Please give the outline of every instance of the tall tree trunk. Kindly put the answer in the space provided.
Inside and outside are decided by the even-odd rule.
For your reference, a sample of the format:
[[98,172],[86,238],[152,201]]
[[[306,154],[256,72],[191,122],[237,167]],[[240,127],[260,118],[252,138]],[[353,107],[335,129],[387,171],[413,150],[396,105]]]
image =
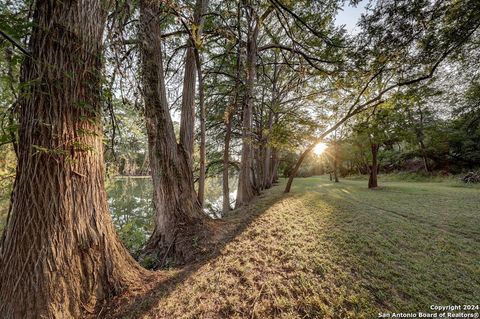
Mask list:
[[372,166],[370,170],[369,182],[368,183],[368,188],[374,188],[378,187],[377,175],[378,173],[378,161],[377,157],[378,157],[379,144],[375,143],[371,143],[372,162]]
[[[264,188],[264,178],[265,174],[264,170],[265,154],[265,145],[257,145],[259,146],[255,147],[253,151],[254,155],[254,164],[252,168],[253,170],[252,175],[253,173],[254,179],[254,188],[259,192],[263,190]],[[260,142],[261,140],[263,144],[263,137],[259,136]]]
[[264,166],[265,162],[266,148],[266,138],[263,133],[264,129],[264,113],[263,106],[265,102],[265,87],[263,87],[262,90],[260,103],[254,109],[254,121],[256,129],[256,143],[254,143],[254,159],[255,163],[253,172],[255,177],[254,182],[254,186],[259,192],[265,189],[265,179],[267,174]]
[[277,63],[278,57],[277,53],[275,53],[275,62],[273,71],[272,84],[271,97],[272,95],[270,109],[268,114],[267,129],[268,132],[265,139],[265,164],[264,162],[265,179],[264,183],[266,189],[271,188],[273,183],[274,167],[274,158],[272,155],[272,148],[270,144],[270,138],[272,134],[273,126],[274,122],[278,121],[278,115],[274,111],[277,107],[278,98],[279,93],[277,87],[277,83],[282,67],[278,67]]
[[167,102],[163,66],[161,39],[161,26],[160,21],[162,13],[161,3],[145,0],[140,2],[140,19],[142,30],[141,50],[143,75],[143,89],[151,170],[154,188],[154,204],[156,212],[155,227],[153,232],[145,247],[143,256],[152,255],[156,258],[153,267],[160,267],[169,264],[178,264],[186,262],[194,258],[197,252],[194,246],[202,249],[201,245],[195,246],[195,241],[201,241],[209,236],[209,219],[204,213],[199,203],[195,192],[189,156],[183,145],[177,145],[174,129]]
[[223,213],[227,213],[231,210],[230,201],[229,178],[229,171],[230,157],[229,155],[232,125],[231,120],[232,122],[233,116],[233,112],[230,111],[226,116],[226,131],[224,140],[223,163],[222,175],[223,179],[222,188],[223,186],[223,204],[222,209]]
[[268,120],[268,133],[265,139],[265,147],[264,170],[265,177],[264,181],[264,185],[265,189],[267,189],[271,188],[273,180],[272,176],[273,174],[272,165],[272,149],[270,145],[269,144],[269,136],[271,133],[273,126],[273,111],[270,110]]
[[252,132],[253,93],[254,83],[256,72],[257,50],[257,40],[259,32],[259,20],[253,18],[253,9],[250,5],[247,10],[252,11],[247,15],[249,18],[247,40],[247,51],[246,68],[247,72],[245,92],[243,107],[242,140],[242,147],[240,167],[236,203],[236,208],[248,203],[257,195],[257,191],[254,186],[254,180],[252,174],[253,158],[252,141],[253,143]]
[[203,26],[203,15],[207,8],[208,0],[197,0],[195,7],[193,21],[195,27],[192,27],[190,36],[187,42],[187,50],[185,64],[181,109],[180,132],[180,147],[185,153],[189,167],[193,168],[194,125],[195,119],[195,98],[196,72],[197,72],[195,51],[198,44],[197,42],[201,42],[201,37]]
[[[272,147],[271,152],[272,153],[271,160],[271,184],[278,183],[278,169],[280,162],[277,149]],[[274,119],[274,124],[278,123],[278,114],[275,114]]]
[[201,58],[199,51],[195,49],[196,62],[198,75],[199,97],[200,121],[200,167],[198,187],[198,201],[203,208],[204,202],[205,189],[206,169],[206,128],[205,124],[206,118],[206,112],[204,100],[204,85],[201,64],[202,63]]
[[252,119],[254,91],[254,83],[256,75],[256,64],[258,52],[257,43],[260,26],[263,22],[273,10],[274,6],[269,6],[261,16],[259,16],[250,0],[243,0],[247,13],[248,26],[247,39],[246,76],[245,94],[243,106],[242,141],[242,148],[238,187],[237,191],[236,208],[248,203],[258,194],[258,190],[254,186],[253,166],[252,159],[253,155],[252,148],[252,135],[253,131],[252,126]]
[[241,74],[240,70],[241,64],[241,43],[242,39],[241,24],[241,4],[239,0],[237,3],[237,25],[236,23],[238,42],[236,60],[236,68],[235,66],[236,73],[234,93],[232,104],[225,112],[224,119],[226,127],[226,131],[224,140],[223,163],[223,171],[222,169],[223,177],[223,203],[222,210],[224,214],[231,210],[230,200],[229,177],[230,153],[230,145],[232,130],[232,121],[235,113],[238,107],[241,81]]
[[180,145],[187,159],[187,163],[191,170],[193,166],[193,157],[194,135],[195,109],[195,92],[196,78],[195,67],[196,69],[194,51],[192,47],[193,43],[189,39],[186,56],[182,98],[181,110],[180,131]]
[[0,254],[0,312],[2,318],[79,318],[91,313],[98,302],[120,292],[138,279],[144,271],[133,259],[119,240],[110,217],[104,185],[104,169],[101,118],[100,86],[102,39],[107,13],[105,2],[98,0],[82,0],[70,2],[51,1],[36,1],[30,48],[31,56],[24,65],[22,81],[25,85],[20,104],[19,156],[10,216]]

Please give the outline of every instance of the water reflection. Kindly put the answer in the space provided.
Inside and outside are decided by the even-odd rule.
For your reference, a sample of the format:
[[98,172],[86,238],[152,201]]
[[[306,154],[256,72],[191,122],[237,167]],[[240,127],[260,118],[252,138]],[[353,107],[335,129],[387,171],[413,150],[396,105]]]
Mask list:
[[113,221],[117,229],[118,234],[125,245],[130,251],[137,251],[142,245],[151,233],[153,229],[153,211],[152,196],[153,188],[150,178],[115,178],[107,187],[109,205]]
[[[204,208],[205,212],[213,218],[222,218],[223,198],[223,182],[221,177],[216,177],[214,178],[206,178],[205,189],[205,201]],[[230,192],[230,203],[232,207],[234,206],[237,192],[236,190],[238,182],[238,177],[231,177],[229,181],[230,190],[235,190],[232,192]]]
[[[152,200],[153,188],[151,179],[147,177],[142,178],[134,177],[129,178],[125,177],[110,179],[107,186],[108,200],[113,221],[120,237],[125,246],[132,252],[138,251],[148,238],[153,230],[154,220],[154,214]],[[205,212],[213,218],[222,218],[222,177],[215,178],[208,178],[206,182],[205,205]],[[0,236],[3,230],[10,201],[9,193],[5,192],[6,196],[0,197]],[[236,195],[236,189],[238,181],[237,177],[232,177],[229,182],[231,190],[234,190],[230,194],[231,206],[234,206]]]
[[[113,221],[121,239],[125,245],[130,251],[134,252],[140,249],[153,230],[154,214],[152,200],[153,188],[151,179],[147,177],[143,178],[133,178],[119,177],[110,182],[107,188],[109,203]],[[220,176],[215,178],[209,178],[206,180],[205,205],[205,212],[213,218],[221,218],[222,204],[223,199],[222,194],[222,180]],[[237,179],[238,178],[234,177],[229,180],[230,188],[235,191],[230,193],[230,199],[233,207],[236,195]]]

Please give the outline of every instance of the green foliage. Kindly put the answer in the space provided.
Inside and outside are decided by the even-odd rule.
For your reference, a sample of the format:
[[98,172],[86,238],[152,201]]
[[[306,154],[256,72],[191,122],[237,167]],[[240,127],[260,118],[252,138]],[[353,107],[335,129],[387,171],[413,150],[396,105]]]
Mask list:
[[147,175],[149,170],[148,167],[147,144],[146,129],[143,117],[142,111],[132,104],[124,101],[113,99],[113,113],[107,113],[104,120],[104,142],[106,150],[106,160],[109,173],[124,175]]
[[[455,99],[449,98],[451,92],[447,90],[443,92],[436,89],[434,85],[418,87],[414,87],[409,90],[395,94],[387,103],[371,112],[365,113],[358,117],[347,137],[348,146],[342,148],[344,155],[344,164],[351,164],[346,173],[354,174],[365,173],[370,159],[369,144],[373,142],[380,143],[381,147],[379,156],[382,170],[387,172],[398,171],[406,171],[417,172],[425,169],[424,157],[429,169],[437,171],[443,170],[452,173],[457,173],[477,167],[480,163],[479,102],[475,84],[473,82],[464,93],[458,93]],[[448,105],[440,105],[433,101],[447,101]]]
[[154,217],[152,203],[153,189],[150,179],[146,178],[117,178],[112,181],[107,189],[112,218],[120,237],[127,248],[133,253],[137,252],[146,241],[153,230],[153,219]]

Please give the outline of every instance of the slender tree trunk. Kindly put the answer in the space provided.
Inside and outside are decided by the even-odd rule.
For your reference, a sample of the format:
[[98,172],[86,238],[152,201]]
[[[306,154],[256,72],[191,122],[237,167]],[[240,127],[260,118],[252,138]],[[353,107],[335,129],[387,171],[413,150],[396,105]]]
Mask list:
[[257,116],[254,116],[254,121],[256,129],[256,143],[254,143],[255,164],[254,167],[255,180],[254,186],[259,192],[265,189],[265,180],[267,173],[265,170],[265,160],[267,143],[266,138],[263,133],[264,129],[264,113],[263,106],[265,102],[265,87],[263,87],[262,90],[260,103],[254,109],[254,114]]
[[265,148],[264,169],[265,174],[264,185],[265,189],[267,189],[271,188],[273,180],[272,175],[273,172],[271,164],[272,164],[272,149],[270,145],[269,144],[269,136],[271,133],[273,126],[273,111],[270,110],[268,120],[268,133],[265,139]]
[[423,129],[422,127],[416,130],[416,135],[418,143],[420,147],[420,150],[424,166],[424,169],[426,173],[429,173],[430,172],[430,168],[428,162],[426,147],[424,143],[424,136]]
[[10,216],[0,254],[0,313],[2,318],[81,318],[92,312],[99,301],[118,293],[139,279],[144,270],[140,268],[123,246],[116,233],[110,217],[104,185],[104,169],[101,118],[100,86],[102,39],[107,13],[105,2],[97,0],[81,0],[73,2],[49,1],[36,1],[33,28],[30,44],[31,57],[24,64],[22,81],[25,85],[20,104],[19,156]]
[[188,46],[186,55],[183,86],[181,108],[180,131],[179,144],[180,148],[184,153],[190,170],[193,170],[193,158],[194,140],[195,106],[196,67],[194,48],[194,44],[191,39],[189,39],[187,45]]
[[196,60],[195,52],[197,44],[196,42],[200,42],[203,28],[203,15],[207,8],[208,0],[197,0],[195,6],[193,22],[194,22],[195,28],[191,28],[192,34],[187,43],[187,50],[185,64],[181,109],[180,132],[180,147],[185,153],[189,167],[193,167],[194,126],[195,118],[195,97],[196,75]]
[[421,107],[419,107],[420,120],[419,127],[417,127],[416,132],[417,139],[420,146],[420,148],[423,160],[425,172],[428,173],[430,172],[430,168],[428,164],[428,160],[427,156],[426,147],[424,143],[424,118],[423,111]]
[[[277,150],[276,148],[271,148],[271,154],[272,152],[271,161],[271,184],[278,183],[278,169],[280,162]],[[277,123],[278,121],[278,114],[275,114],[274,119],[274,123]]]
[[[275,64],[273,71],[272,86],[271,95],[272,97],[271,102],[271,106],[268,114],[267,129],[268,132],[265,139],[265,164],[264,162],[265,179],[264,183],[266,189],[271,188],[273,182],[274,164],[274,159],[272,156],[272,148],[270,144],[270,138],[273,133],[273,125],[276,120],[278,120],[277,116],[274,112],[277,106],[278,96],[277,82],[282,68]],[[277,62],[278,57],[276,52],[275,55],[275,62]]]
[[201,64],[201,58],[200,54],[197,49],[195,49],[196,61],[198,75],[199,97],[200,119],[200,169],[198,187],[198,201],[203,208],[204,202],[205,187],[206,171],[206,129],[205,122],[206,112],[204,100],[204,85]]
[[253,155],[252,148],[252,135],[253,131],[252,126],[252,119],[254,91],[254,83],[256,75],[256,65],[258,52],[257,43],[260,26],[261,24],[273,10],[274,6],[269,6],[260,17],[256,11],[251,0],[243,0],[246,9],[248,22],[247,43],[246,71],[247,75],[245,89],[245,96],[243,106],[242,141],[242,150],[236,204],[236,208],[246,204],[252,200],[254,196],[258,195],[258,191],[254,186],[254,173],[252,159]]
[[378,187],[377,175],[378,173],[378,161],[377,157],[378,157],[379,144],[373,143],[371,144],[372,162],[372,166],[370,170],[369,182],[368,183],[368,188],[374,188]]
[[188,46],[186,55],[184,76],[182,96],[180,128],[180,144],[186,155],[188,164],[191,168],[193,165],[194,130],[194,125],[191,124],[195,122],[195,96],[196,74],[195,70],[196,68],[194,50],[193,46],[194,46],[193,42],[189,38],[187,45]]
[[223,213],[226,213],[232,209],[230,203],[229,175],[230,155],[230,145],[232,130],[232,121],[238,106],[239,100],[241,77],[240,69],[241,65],[241,46],[240,44],[242,40],[241,23],[241,4],[239,0],[237,3],[237,35],[239,43],[237,46],[236,67],[236,73],[233,103],[225,112],[224,118],[226,127],[226,131],[224,141],[223,164],[223,205],[222,209]]
[[272,151],[272,161],[271,168],[272,166],[271,173],[271,184],[278,183],[278,168],[280,161],[279,161],[276,149],[273,148]]
[[285,193],[289,193],[290,192],[293,181],[303,161],[309,153],[314,148],[316,144],[311,144],[300,156],[295,165],[291,173],[287,182],[287,184],[284,191]]
[[271,147],[267,144],[265,149],[264,166],[264,170],[265,174],[264,179],[264,189],[268,189],[272,187],[272,168],[271,166],[272,162],[271,155],[272,157]]
[[143,256],[152,255],[155,259],[153,266],[160,267],[169,264],[180,264],[188,261],[195,257],[197,250],[191,247],[203,248],[199,245],[195,245],[195,241],[200,243],[209,236],[209,219],[203,212],[195,193],[189,155],[183,145],[177,145],[172,121],[169,111],[166,95],[163,66],[161,40],[161,27],[160,20],[162,13],[161,4],[147,0],[140,1],[140,19],[142,30],[141,52],[142,56],[143,82],[143,93],[144,97],[151,170],[154,188],[154,204],[156,212],[155,227],[152,235],[145,246]]
[[337,184],[339,182],[338,175],[338,147],[336,138],[335,137],[334,143],[333,165],[333,170],[334,180]]
[[180,141],[179,145],[184,153],[190,170],[192,170],[193,164],[194,131],[195,113],[195,96],[196,74],[195,69],[196,69],[193,45],[192,41],[189,39],[186,56],[182,98],[180,128]]
[[231,210],[230,201],[229,178],[229,167],[230,159],[229,155],[231,135],[231,131],[233,114],[229,113],[226,120],[226,131],[224,141],[223,164],[222,174],[223,176],[223,205],[222,210],[224,214]]
[[429,168],[428,158],[426,154],[427,154],[426,149],[426,147],[423,141],[423,138],[419,140],[420,147],[422,155],[424,167],[425,172],[428,173],[431,171],[430,166]]
[[191,171],[193,167],[194,126],[195,114],[195,85],[196,83],[195,70],[198,76],[199,98],[200,122],[200,170],[198,190],[198,199],[202,208],[204,203],[205,183],[206,148],[205,135],[205,115],[204,92],[203,78],[201,64],[201,57],[197,47],[201,41],[203,25],[203,17],[208,5],[208,0],[197,0],[194,12],[194,23],[195,27],[191,31],[191,37],[188,42],[183,88],[181,117],[180,130],[180,143],[187,159]]
[[[254,185],[255,189],[259,192],[263,190],[264,188],[264,178],[265,174],[264,170],[265,154],[265,145],[260,145],[256,147],[255,147],[253,151],[255,155],[254,158],[254,163],[253,170],[252,174],[254,175]],[[264,140],[262,136],[259,136],[260,140]]]

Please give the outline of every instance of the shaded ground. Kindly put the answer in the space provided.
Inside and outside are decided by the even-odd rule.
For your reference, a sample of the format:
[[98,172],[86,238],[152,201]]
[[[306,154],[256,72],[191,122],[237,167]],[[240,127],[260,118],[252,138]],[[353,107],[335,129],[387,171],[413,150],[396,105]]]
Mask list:
[[103,309],[99,317],[112,318],[376,318],[381,311],[428,311],[431,304],[444,305],[478,303],[480,296],[480,188],[455,187],[438,183],[418,183],[396,182],[382,183],[383,187],[376,190],[367,190],[365,181],[343,181],[334,185],[324,177],[295,180],[291,195],[282,195],[283,186],[275,187],[246,209],[236,213],[228,219],[237,227],[225,241],[214,248],[204,262],[182,269],[157,272],[135,291],[128,292]]

